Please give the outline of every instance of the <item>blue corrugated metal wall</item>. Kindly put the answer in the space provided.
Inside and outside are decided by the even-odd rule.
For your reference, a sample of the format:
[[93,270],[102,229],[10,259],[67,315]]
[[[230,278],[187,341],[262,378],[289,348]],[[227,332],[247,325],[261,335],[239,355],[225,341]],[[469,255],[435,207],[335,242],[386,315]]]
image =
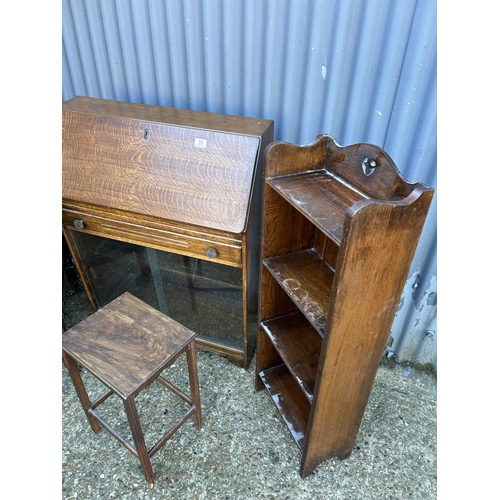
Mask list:
[[[411,182],[422,182],[436,189],[436,0],[63,0],[62,17],[63,50],[62,101],[79,95],[271,119],[275,121],[275,139],[301,144],[311,143],[316,135],[325,133],[334,136],[342,146],[357,142],[371,142],[384,148],[393,158],[404,176]],[[400,359],[437,366],[436,341],[436,196],[432,205],[393,327],[390,350]]]

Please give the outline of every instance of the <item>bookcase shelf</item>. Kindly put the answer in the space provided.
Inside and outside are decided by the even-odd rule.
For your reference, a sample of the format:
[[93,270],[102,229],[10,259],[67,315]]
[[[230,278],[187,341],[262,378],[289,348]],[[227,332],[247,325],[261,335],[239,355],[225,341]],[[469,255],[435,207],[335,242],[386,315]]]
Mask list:
[[262,327],[283,361],[308,400],[312,402],[321,346],[321,338],[304,316],[299,311],[261,323]]
[[339,244],[340,242],[347,209],[356,202],[367,197],[350,187],[326,170],[322,169],[317,171],[310,171],[293,175],[276,177],[268,180],[269,185],[287,200],[329,237]]
[[283,419],[299,448],[303,451],[309,414],[309,409],[308,402],[301,391],[287,368],[282,364],[260,372],[259,376],[266,388]]
[[325,325],[334,272],[331,266],[313,249],[308,250],[263,260],[263,264],[297,305],[298,307],[318,331],[323,334]]
[[331,136],[319,135],[311,145],[301,146],[280,142],[272,143],[265,151],[259,306],[259,325],[256,366],[256,390],[267,390],[302,453],[300,476],[307,477],[322,462],[331,457],[345,459],[351,454],[365,409],[434,191],[420,183],[410,184],[404,179],[389,156],[377,146],[362,143],[341,148]]

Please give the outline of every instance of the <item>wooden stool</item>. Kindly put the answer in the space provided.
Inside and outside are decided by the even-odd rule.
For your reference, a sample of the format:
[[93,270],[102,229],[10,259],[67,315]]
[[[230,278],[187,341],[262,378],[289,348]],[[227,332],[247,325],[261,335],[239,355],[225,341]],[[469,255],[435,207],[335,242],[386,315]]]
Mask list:
[[[192,414],[198,430],[202,424],[198,375],[194,342],[196,334],[127,292],[122,295],[69,330],[62,335],[63,358],[92,429],[97,433],[103,426],[134,455],[139,459],[147,481],[153,484],[154,476],[150,459]],[[151,449],[147,450],[135,402],[137,396],[143,388],[151,384],[155,379],[190,405],[189,409]],[[95,409],[114,393],[122,399],[135,444],[135,448],[97,414]],[[160,376],[161,372],[175,361],[184,352],[186,351],[191,395],[189,397],[172,384]],[[91,403],[80,375],[77,363],[85,368],[110,389]]]

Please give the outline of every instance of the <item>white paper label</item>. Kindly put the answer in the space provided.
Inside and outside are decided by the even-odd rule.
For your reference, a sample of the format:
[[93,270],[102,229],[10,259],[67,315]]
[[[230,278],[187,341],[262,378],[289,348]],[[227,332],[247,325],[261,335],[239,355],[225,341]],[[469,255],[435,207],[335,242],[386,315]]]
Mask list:
[[194,146],[197,148],[206,148],[207,146],[207,139],[197,138],[195,138],[195,141]]

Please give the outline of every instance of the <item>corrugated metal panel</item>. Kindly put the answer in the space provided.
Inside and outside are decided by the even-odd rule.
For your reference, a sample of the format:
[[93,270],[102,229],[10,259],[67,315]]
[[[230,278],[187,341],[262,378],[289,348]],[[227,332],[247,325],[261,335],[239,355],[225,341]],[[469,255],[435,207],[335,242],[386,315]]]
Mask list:
[[[275,123],[275,139],[301,144],[311,143],[317,134],[328,133],[344,145],[359,142],[372,142],[390,153],[406,179],[436,187],[436,0],[314,0],[67,0],[63,0],[63,59],[62,98],[66,100],[76,95],[85,95],[126,101],[273,119]],[[434,199],[392,330],[392,349],[399,359],[437,366],[436,347],[436,203]]]

